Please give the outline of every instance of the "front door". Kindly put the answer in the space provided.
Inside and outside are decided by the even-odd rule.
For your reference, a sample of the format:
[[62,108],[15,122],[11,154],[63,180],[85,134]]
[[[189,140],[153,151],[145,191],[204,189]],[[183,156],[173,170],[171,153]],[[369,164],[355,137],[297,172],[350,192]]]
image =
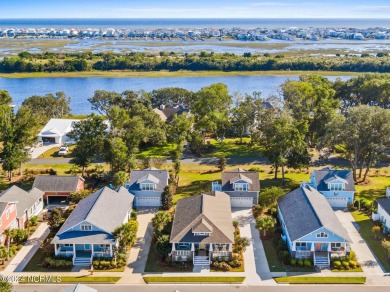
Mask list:
[[200,250],[204,250],[205,248],[205,244],[199,244],[199,248]]
[[321,251],[322,249],[321,248],[322,244],[320,243],[316,243],[316,251]]

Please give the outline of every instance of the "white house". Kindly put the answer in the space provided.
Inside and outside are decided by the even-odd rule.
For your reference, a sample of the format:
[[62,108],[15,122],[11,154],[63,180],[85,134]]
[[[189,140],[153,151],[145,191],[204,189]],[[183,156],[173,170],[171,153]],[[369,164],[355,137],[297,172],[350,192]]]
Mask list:
[[383,198],[377,200],[378,206],[377,214],[373,214],[373,220],[378,221],[378,220],[382,223],[384,227],[383,232],[385,233],[389,233],[390,231],[390,198]]
[[75,119],[56,119],[52,118],[44,127],[38,135],[39,139],[44,142],[55,143],[59,144],[63,143],[72,142],[70,138],[66,135],[73,130],[74,124],[81,120]]

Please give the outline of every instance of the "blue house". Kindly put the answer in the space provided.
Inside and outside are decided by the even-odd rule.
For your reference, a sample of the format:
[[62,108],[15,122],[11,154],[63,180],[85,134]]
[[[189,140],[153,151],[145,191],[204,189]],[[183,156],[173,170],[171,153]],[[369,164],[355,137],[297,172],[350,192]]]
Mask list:
[[310,185],[322,194],[328,201],[330,205],[334,208],[345,208],[354,201],[354,194],[356,190],[351,170],[336,170],[329,168],[323,168],[325,169],[317,170],[313,171],[310,177]]
[[341,224],[324,196],[312,187],[307,185],[299,188],[287,194],[278,200],[278,214],[283,233],[282,238],[286,243],[293,258],[302,259],[308,258],[313,260],[314,265],[319,266],[329,266],[331,255],[343,256],[349,253],[351,240],[346,230]]

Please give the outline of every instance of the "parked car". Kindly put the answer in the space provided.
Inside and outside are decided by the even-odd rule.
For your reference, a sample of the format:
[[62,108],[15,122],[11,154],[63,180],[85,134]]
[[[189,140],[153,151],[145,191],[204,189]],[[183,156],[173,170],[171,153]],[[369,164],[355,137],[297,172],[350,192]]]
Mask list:
[[63,156],[68,154],[68,147],[66,146],[62,146],[59,150],[58,155]]
[[34,151],[35,147],[33,146],[28,146],[24,148],[25,151],[29,153],[32,153]]

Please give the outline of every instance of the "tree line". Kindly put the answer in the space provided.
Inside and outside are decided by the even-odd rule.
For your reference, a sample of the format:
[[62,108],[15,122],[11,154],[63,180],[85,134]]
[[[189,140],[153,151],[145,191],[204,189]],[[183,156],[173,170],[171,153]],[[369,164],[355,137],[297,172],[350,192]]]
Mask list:
[[26,52],[21,52],[18,56],[6,57],[0,61],[0,72],[4,73],[25,72],[69,72],[99,70],[103,71],[114,70],[157,71],[165,70],[172,71],[184,70],[199,71],[267,71],[271,70],[314,71],[374,72],[390,73],[390,57],[385,54],[379,54],[375,56],[365,55],[358,56],[350,55],[329,57],[319,56],[291,56],[277,55],[273,56],[269,54],[255,55],[248,53],[241,55],[227,53],[221,54],[203,52],[180,55],[173,53],[161,52],[159,55],[139,52],[134,52],[126,54],[115,54],[111,52],[94,54],[90,52],[74,53],[41,53],[33,54]]
[[[325,159],[336,148],[351,164],[355,180],[365,179],[370,168],[378,161],[382,159],[390,145],[390,98],[389,94],[390,82],[388,75],[382,74],[367,74],[349,79],[332,81],[317,75],[303,75],[297,80],[288,80],[280,86],[280,96],[271,96],[264,99],[259,92],[244,95],[230,94],[226,85],[219,83],[204,87],[197,92],[193,92],[180,88],[162,88],[150,92],[129,90],[122,93],[97,90],[89,100],[92,109],[95,113],[75,125],[74,130],[68,135],[77,142],[73,151],[74,163],[84,170],[95,158],[102,158],[110,165],[112,173],[127,172],[136,167],[136,157],[139,152],[151,146],[160,146],[170,142],[173,146],[171,157],[173,161],[172,190],[177,186],[181,167],[180,163],[186,143],[191,151],[198,155],[204,154],[210,147],[206,138],[211,135],[221,143],[228,137],[241,138],[247,136],[251,137],[251,144],[260,144],[262,152],[258,154],[266,156],[274,168],[276,179],[280,168],[283,181],[285,167],[297,169],[307,167],[311,161],[309,149],[316,147]],[[34,96],[27,99],[16,113],[9,106],[12,100],[7,91],[0,91],[0,139],[3,143],[0,154],[4,169],[10,174],[29,158],[23,149],[36,138],[37,131],[51,118],[60,117],[70,113],[69,99],[62,93],[40,97]],[[176,106],[187,108],[189,112],[175,116],[166,122],[153,110],[162,104],[169,107]],[[118,175],[117,181],[122,181],[122,175]]]

